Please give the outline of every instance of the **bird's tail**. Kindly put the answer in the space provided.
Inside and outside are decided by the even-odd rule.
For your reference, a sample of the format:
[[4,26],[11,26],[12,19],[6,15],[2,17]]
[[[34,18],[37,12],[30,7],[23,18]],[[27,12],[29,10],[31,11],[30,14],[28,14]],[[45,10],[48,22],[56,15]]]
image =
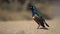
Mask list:
[[49,27],[49,26],[45,21],[46,26]]

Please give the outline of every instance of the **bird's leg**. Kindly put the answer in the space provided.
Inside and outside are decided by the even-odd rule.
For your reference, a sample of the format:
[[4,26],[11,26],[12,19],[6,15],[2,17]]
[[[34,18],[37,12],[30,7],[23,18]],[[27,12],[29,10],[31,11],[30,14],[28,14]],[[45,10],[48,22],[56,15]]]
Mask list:
[[39,29],[40,25],[38,25],[37,29]]

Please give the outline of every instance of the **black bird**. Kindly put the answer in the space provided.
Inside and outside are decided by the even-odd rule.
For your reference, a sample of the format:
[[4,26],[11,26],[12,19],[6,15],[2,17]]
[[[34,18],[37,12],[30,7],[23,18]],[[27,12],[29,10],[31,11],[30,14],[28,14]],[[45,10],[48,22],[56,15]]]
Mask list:
[[32,11],[32,16],[34,20],[34,22],[35,20],[38,25],[39,25],[38,28],[40,27],[40,24],[43,28],[47,28],[45,26],[45,24],[48,28],[49,26],[46,22],[44,18],[40,13],[41,12],[38,12],[37,8],[34,6],[31,7]]

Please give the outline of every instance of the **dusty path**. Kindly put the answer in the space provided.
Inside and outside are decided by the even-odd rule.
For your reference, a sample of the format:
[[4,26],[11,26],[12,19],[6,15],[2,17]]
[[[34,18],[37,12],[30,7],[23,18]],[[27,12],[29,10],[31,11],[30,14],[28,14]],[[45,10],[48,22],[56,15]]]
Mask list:
[[25,21],[27,20],[23,21],[12,21],[4,22],[0,22],[0,34],[60,34],[60,18],[56,18],[54,19],[46,22],[51,26],[47,29],[49,30],[40,29],[36,29],[38,25],[33,21]]

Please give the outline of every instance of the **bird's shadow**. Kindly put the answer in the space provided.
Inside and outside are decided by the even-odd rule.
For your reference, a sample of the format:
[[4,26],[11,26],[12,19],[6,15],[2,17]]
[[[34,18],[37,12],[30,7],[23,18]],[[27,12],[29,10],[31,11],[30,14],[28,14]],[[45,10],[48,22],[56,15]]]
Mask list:
[[38,28],[36,29],[41,29],[48,30],[48,28]]

